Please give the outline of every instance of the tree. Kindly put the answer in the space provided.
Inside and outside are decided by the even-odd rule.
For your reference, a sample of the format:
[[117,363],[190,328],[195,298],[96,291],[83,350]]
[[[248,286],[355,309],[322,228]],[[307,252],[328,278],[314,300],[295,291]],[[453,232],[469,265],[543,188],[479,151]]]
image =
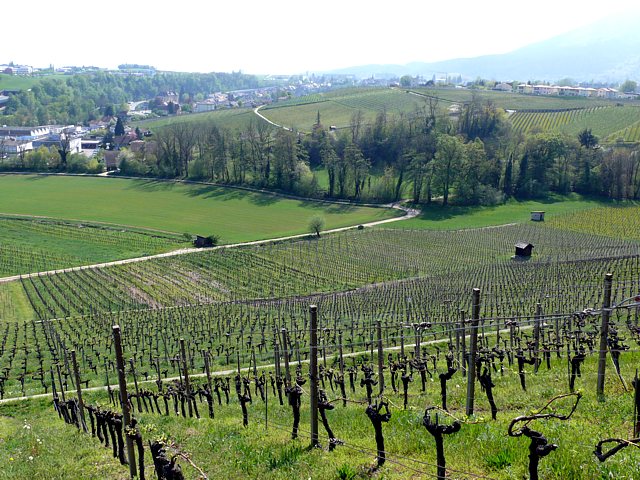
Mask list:
[[581,146],[587,149],[591,149],[595,148],[598,144],[598,138],[592,134],[591,129],[586,128],[578,134],[578,139]]
[[506,197],[510,197],[513,193],[513,155],[511,154],[506,165],[503,180],[503,188],[502,190]]
[[409,75],[405,75],[400,78],[400,85],[403,87],[410,87],[412,83],[413,78]]
[[121,136],[125,135],[125,132],[124,123],[121,117],[118,117],[116,123],[114,130],[114,135],[117,136]]
[[441,186],[441,190],[443,198],[442,205],[447,206],[451,187],[455,178],[458,174],[465,156],[465,150],[463,142],[457,137],[445,134],[441,134],[437,139],[437,149],[434,160],[434,173],[437,183]]
[[637,88],[637,82],[628,79],[620,86],[620,90],[625,93],[635,93],[635,92]]
[[309,230],[317,235],[317,237],[320,237],[320,233],[323,228],[324,228],[325,224],[325,218],[320,215],[314,215],[309,221]]

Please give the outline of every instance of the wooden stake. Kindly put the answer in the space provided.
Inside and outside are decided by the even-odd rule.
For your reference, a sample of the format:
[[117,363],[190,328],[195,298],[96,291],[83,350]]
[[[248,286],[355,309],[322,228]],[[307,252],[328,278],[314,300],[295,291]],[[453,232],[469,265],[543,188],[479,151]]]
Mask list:
[[79,371],[76,356],[76,350],[71,351],[72,362],[77,392],[78,402],[78,406],[82,427],[85,433],[88,433],[84,411],[84,405],[83,403],[81,387]]
[[[130,406],[128,398],[126,377],[121,340],[121,334],[119,325],[113,325],[113,334],[116,357],[116,361],[119,384],[120,401],[123,414],[123,429],[129,427],[131,423]],[[125,435],[127,450],[127,455],[131,478],[135,478],[137,474],[133,438],[129,435]]]
[[310,413],[311,447],[315,447],[319,445],[318,436],[318,372],[317,331],[318,327],[317,314],[317,306],[312,304],[309,308],[310,314],[310,399]]
[[472,315],[471,324],[470,347],[467,365],[467,387],[466,410],[467,417],[473,415],[474,409],[475,381],[476,381],[476,367],[475,363],[477,347],[478,333],[478,328],[480,309],[480,289],[474,287],[473,292]]
[[606,362],[606,358],[608,347],[609,319],[610,315],[612,280],[613,275],[608,272],[605,276],[604,292],[603,305],[601,319],[599,354],[598,365],[597,388],[597,395],[601,398],[604,394],[605,378]]

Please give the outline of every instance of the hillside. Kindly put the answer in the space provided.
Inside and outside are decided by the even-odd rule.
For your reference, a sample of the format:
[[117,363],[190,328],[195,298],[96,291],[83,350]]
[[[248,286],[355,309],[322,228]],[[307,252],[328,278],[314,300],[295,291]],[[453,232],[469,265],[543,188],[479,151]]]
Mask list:
[[508,80],[541,80],[554,81],[569,77],[577,81],[622,82],[627,78],[640,79],[640,38],[637,34],[637,26],[640,19],[640,13],[631,13],[624,17],[611,17],[562,35],[529,45],[505,54],[483,56],[471,58],[460,58],[431,63],[417,62],[401,65],[372,65],[358,66],[337,70],[332,73],[349,73],[364,77],[385,73],[400,76],[405,74],[414,75],[422,75],[428,78],[435,74],[445,72],[458,74],[471,78],[479,77]]

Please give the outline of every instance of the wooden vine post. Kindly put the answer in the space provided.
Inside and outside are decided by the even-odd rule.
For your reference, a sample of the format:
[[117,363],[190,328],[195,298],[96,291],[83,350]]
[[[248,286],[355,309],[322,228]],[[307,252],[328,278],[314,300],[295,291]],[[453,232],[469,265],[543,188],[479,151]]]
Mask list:
[[[207,381],[208,394],[213,396],[213,391],[212,380],[210,370],[209,355],[209,351],[203,351],[204,364]],[[214,418],[213,402],[209,402],[209,410],[210,418]]]
[[[131,424],[130,405],[128,398],[126,377],[121,340],[121,333],[119,325],[114,325],[112,328],[113,331],[114,345],[116,357],[116,363],[119,381],[120,401],[123,414],[123,420],[125,429]],[[126,434],[127,455],[131,478],[135,478],[137,474],[133,438]]]
[[311,447],[315,447],[319,445],[318,436],[318,364],[317,333],[318,329],[317,310],[316,304],[309,307],[310,317],[310,409],[311,407],[310,415]]
[[534,322],[534,356],[535,360],[534,367],[534,372],[537,373],[541,360],[539,359],[540,343],[541,322],[542,310],[541,304],[537,302],[536,307],[536,312]]
[[193,415],[193,410],[191,400],[191,391],[189,379],[188,366],[186,354],[184,338],[180,338],[181,360],[182,358],[183,372],[184,378],[185,394],[187,398],[188,411],[190,419]]
[[287,328],[282,328],[281,332],[282,338],[283,356],[284,360],[285,372],[285,386],[286,388],[290,387],[291,380],[290,373],[289,359],[288,340]]
[[378,364],[378,372],[379,392],[382,396],[384,389],[384,366],[383,347],[383,343],[381,325],[381,321],[377,320],[376,328],[377,332],[377,342]]
[[466,416],[472,416],[474,412],[475,383],[476,379],[476,364],[475,360],[477,349],[477,339],[480,308],[480,288],[474,288],[473,291],[472,314],[471,322],[470,343],[470,347],[467,364],[467,387],[466,410]]
[[612,280],[613,275],[610,272],[605,275],[603,305],[601,319],[600,339],[598,365],[597,384],[597,393],[598,397],[602,397],[604,394],[606,362],[606,356],[608,348],[608,344],[609,324],[611,300]]
[[80,422],[85,433],[88,433],[85,417],[84,410],[84,405],[82,397],[81,382],[77,361],[76,354],[76,350],[71,351],[72,364],[74,372],[75,382],[77,391],[78,403],[78,407],[80,418]]

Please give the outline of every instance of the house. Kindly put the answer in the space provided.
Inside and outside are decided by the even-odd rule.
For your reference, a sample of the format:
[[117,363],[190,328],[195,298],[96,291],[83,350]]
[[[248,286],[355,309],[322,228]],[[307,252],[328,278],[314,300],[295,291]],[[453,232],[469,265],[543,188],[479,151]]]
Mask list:
[[532,211],[531,214],[531,221],[544,221],[544,216],[545,212],[543,211]]
[[0,129],[0,137],[12,137],[24,139],[36,139],[48,136],[51,132],[50,128],[46,126],[26,127],[2,126]]
[[158,93],[155,98],[156,103],[160,104],[172,102],[176,104],[179,103],[179,94],[173,91],[165,91],[167,92],[162,92]]
[[527,258],[531,257],[534,246],[532,244],[524,242],[519,242],[515,244],[515,258]]
[[195,113],[199,113],[203,112],[212,111],[216,109],[216,103],[211,101],[207,101],[203,102],[197,102],[195,106]]
[[498,83],[493,89],[493,90],[498,91],[511,92],[513,89],[512,85],[508,83]]
[[519,84],[517,87],[517,92],[523,94],[532,94],[533,92],[533,86],[528,84]]
[[0,139],[0,154],[11,154],[16,155],[25,153],[34,149],[32,142],[24,140],[6,140]]

